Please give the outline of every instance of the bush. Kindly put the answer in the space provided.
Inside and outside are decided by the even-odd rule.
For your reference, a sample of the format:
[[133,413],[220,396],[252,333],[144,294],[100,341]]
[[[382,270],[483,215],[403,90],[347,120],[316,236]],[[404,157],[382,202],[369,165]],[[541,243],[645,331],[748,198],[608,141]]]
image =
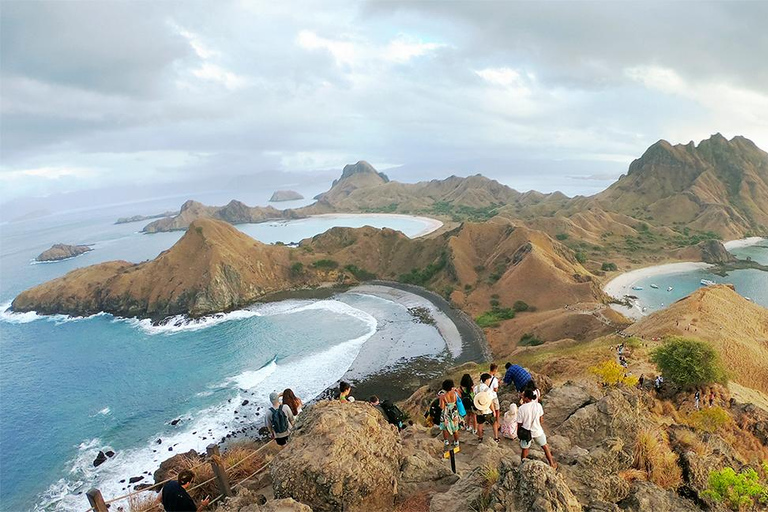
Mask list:
[[513,310],[517,312],[523,312],[528,310],[529,308],[528,304],[523,301],[519,300],[514,302],[513,306]]
[[563,241],[568,239],[569,237],[569,235],[565,233],[559,233],[555,235],[555,238],[560,241]]
[[664,344],[653,351],[651,355],[651,359],[665,378],[670,380],[685,389],[700,387],[716,382],[726,384],[727,378],[718,354],[713,348],[704,342],[678,337],[669,337]]
[[643,472],[649,481],[665,489],[676,489],[682,482],[682,474],[677,455],[672,451],[662,433],[652,427],[639,431],[636,441],[633,454],[633,464],[634,468]]
[[760,505],[768,505],[768,487],[760,482],[757,472],[753,469],[749,468],[737,474],[733,468],[727,467],[720,470],[711,472],[709,476],[708,487],[702,494],[718,503],[724,502],[730,509],[736,511]]
[[538,346],[543,344],[544,342],[532,333],[524,333],[522,337],[520,338],[519,345],[524,346]]
[[436,262],[428,264],[423,270],[414,267],[409,273],[400,275],[398,279],[400,282],[422,286],[432,279],[435,275],[446,267],[448,261],[446,253],[442,253]]
[[296,262],[291,265],[290,270],[290,274],[295,277],[302,275],[304,270],[304,265],[300,262]]
[[492,327],[497,327],[501,321],[505,320],[514,319],[515,313],[511,308],[493,308],[493,309],[482,314],[476,318],[476,322],[481,328]]
[[688,416],[687,421],[689,425],[695,428],[709,433],[713,433],[723,426],[727,424],[731,421],[731,418],[726,411],[719,407],[710,407],[692,413]]
[[604,262],[603,264],[602,262],[601,270],[604,271],[616,271],[618,266],[614,263],[610,262]]
[[311,264],[314,268],[323,269],[335,269],[339,266],[337,262],[333,260],[327,259],[320,259]]
[[625,386],[632,387],[636,386],[638,382],[638,378],[626,374],[626,369],[620,365],[614,360],[608,360],[590,368],[589,371],[597,377],[599,383],[605,386]]
[[350,264],[345,266],[344,269],[351,273],[358,281],[367,281],[371,280],[376,279],[376,275],[372,273],[358,267],[354,265]]
[[577,251],[575,254],[575,257],[578,263],[582,264],[586,262],[587,258],[585,253],[581,251]]

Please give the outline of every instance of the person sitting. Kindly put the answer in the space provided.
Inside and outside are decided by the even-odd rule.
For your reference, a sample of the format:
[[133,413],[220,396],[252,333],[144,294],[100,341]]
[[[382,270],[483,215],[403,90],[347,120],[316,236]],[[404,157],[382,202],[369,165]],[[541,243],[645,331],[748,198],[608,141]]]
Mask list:
[[522,367],[518,365],[513,365],[508,362],[505,364],[506,372],[503,381],[506,385],[510,385],[514,383],[515,387],[518,392],[522,392],[528,382],[532,380],[530,373]]
[[511,403],[508,411],[504,415],[501,422],[500,430],[502,436],[508,439],[513,439],[517,438],[517,414],[518,408],[515,403]]
[[176,480],[172,480],[165,483],[157,499],[166,512],[195,512],[204,508],[211,502],[208,496],[200,502],[199,508],[188,493],[196,475],[191,470],[187,469],[179,472]]
[[351,385],[344,381],[339,382],[339,400],[343,402],[354,402],[354,398],[350,396],[351,389]]
[[522,462],[527,458],[531,444],[535,441],[543,450],[550,466],[556,469],[557,467],[547,443],[547,439],[541,424],[541,418],[544,413],[542,407],[531,390],[525,390],[523,399],[524,403],[519,407],[517,412],[518,434],[522,451],[521,456]]
[[270,394],[271,406],[268,411],[266,417],[266,424],[272,438],[278,445],[282,446],[286,444],[293,428],[295,420],[292,410],[288,404],[281,404],[278,393],[274,392]]

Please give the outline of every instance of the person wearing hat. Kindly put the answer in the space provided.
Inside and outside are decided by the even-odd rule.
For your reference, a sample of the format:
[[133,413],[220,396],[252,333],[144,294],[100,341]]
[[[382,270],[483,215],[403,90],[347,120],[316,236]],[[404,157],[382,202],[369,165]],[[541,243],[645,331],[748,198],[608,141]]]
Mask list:
[[266,417],[266,424],[272,438],[281,446],[286,444],[293,428],[295,420],[293,412],[288,404],[281,404],[278,392],[271,392],[270,397],[271,407],[268,409]]
[[493,410],[493,398],[490,389],[488,385],[492,377],[487,373],[483,373],[480,378],[482,382],[475,387],[474,407],[477,411],[478,435],[478,439],[482,442],[484,434],[484,424],[487,423],[493,427],[494,436],[494,440],[499,441],[499,436],[498,425],[495,414]]

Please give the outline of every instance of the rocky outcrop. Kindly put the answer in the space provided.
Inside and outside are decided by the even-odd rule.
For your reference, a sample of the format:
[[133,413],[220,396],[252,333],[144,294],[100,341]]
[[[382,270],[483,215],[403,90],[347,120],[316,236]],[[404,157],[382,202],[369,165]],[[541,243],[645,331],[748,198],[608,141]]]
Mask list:
[[636,482],[632,487],[630,495],[618,504],[622,511],[635,512],[663,511],[667,512],[696,512],[701,510],[692,503],[680,497],[672,491],[665,490],[648,482]]
[[47,262],[58,261],[75,257],[93,250],[89,245],[78,245],[54,244],[52,247],[37,256],[36,261],[43,262]]
[[270,206],[264,207],[250,207],[239,201],[233,200],[225,206],[207,206],[194,200],[189,200],[182,205],[178,214],[174,216],[157,220],[144,227],[143,232],[149,233],[186,230],[195,220],[203,218],[217,219],[231,224],[256,223],[272,220],[287,220],[305,217],[293,210],[279,210]]
[[344,403],[336,401],[319,402],[300,416],[297,428],[288,444],[273,461],[270,468],[275,496],[279,498],[292,498],[308,505],[316,512],[341,510],[350,511],[388,510],[392,508],[397,489],[402,459],[402,444],[395,428],[387,423],[379,412],[365,403]]
[[269,201],[270,202],[279,202],[288,201],[301,200],[305,198],[299,193],[295,191],[291,190],[279,190],[274,192]]
[[161,214],[149,215],[137,215],[129,217],[124,217],[118,218],[115,224],[120,224],[137,222],[160,218],[169,217],[176,215],[176,211],[167,211]]
[[194,450],[189,450],[188,452],[179,454],[164,460],[153,474],[154,483],[157,484],[166,480],[169,478],[173,478],[183,469],[196,465],[204,458]]
[[730,253],[720,241],[716,240],[709,240],[697,244],[701,252],[701,259],[703,262],[715,264],[725,264],[736,261],[738,259]]
[[556,471],[541,461],[527,460],[520,465],[516,462],[512,463],[502,463],[500,471],[501,476],[493,491],[497,499],[505,512],[582,512],[582,506],[573,494],[564,480]]

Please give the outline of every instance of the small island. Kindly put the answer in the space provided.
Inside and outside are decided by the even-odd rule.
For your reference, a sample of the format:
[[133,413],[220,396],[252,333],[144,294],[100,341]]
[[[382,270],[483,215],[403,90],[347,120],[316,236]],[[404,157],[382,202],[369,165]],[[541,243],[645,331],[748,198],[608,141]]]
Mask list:
[[93,250],[89,245],[78,245],[54,244],[52,247],[37,256],[36,261],[41,262],[52,262],[72,258]]
[[149,215],[137,215],[129,217],[124,217],[118,218],[115,224],[121,224],[130,223],[160,218],[171,217],[178,213],[174,211],[167,211],[159,214]]
[[295,191],[291,190],[279,190],[275,191],[269,201],[270,202],[278,202],[300,200],[305,198],[302,195]]

